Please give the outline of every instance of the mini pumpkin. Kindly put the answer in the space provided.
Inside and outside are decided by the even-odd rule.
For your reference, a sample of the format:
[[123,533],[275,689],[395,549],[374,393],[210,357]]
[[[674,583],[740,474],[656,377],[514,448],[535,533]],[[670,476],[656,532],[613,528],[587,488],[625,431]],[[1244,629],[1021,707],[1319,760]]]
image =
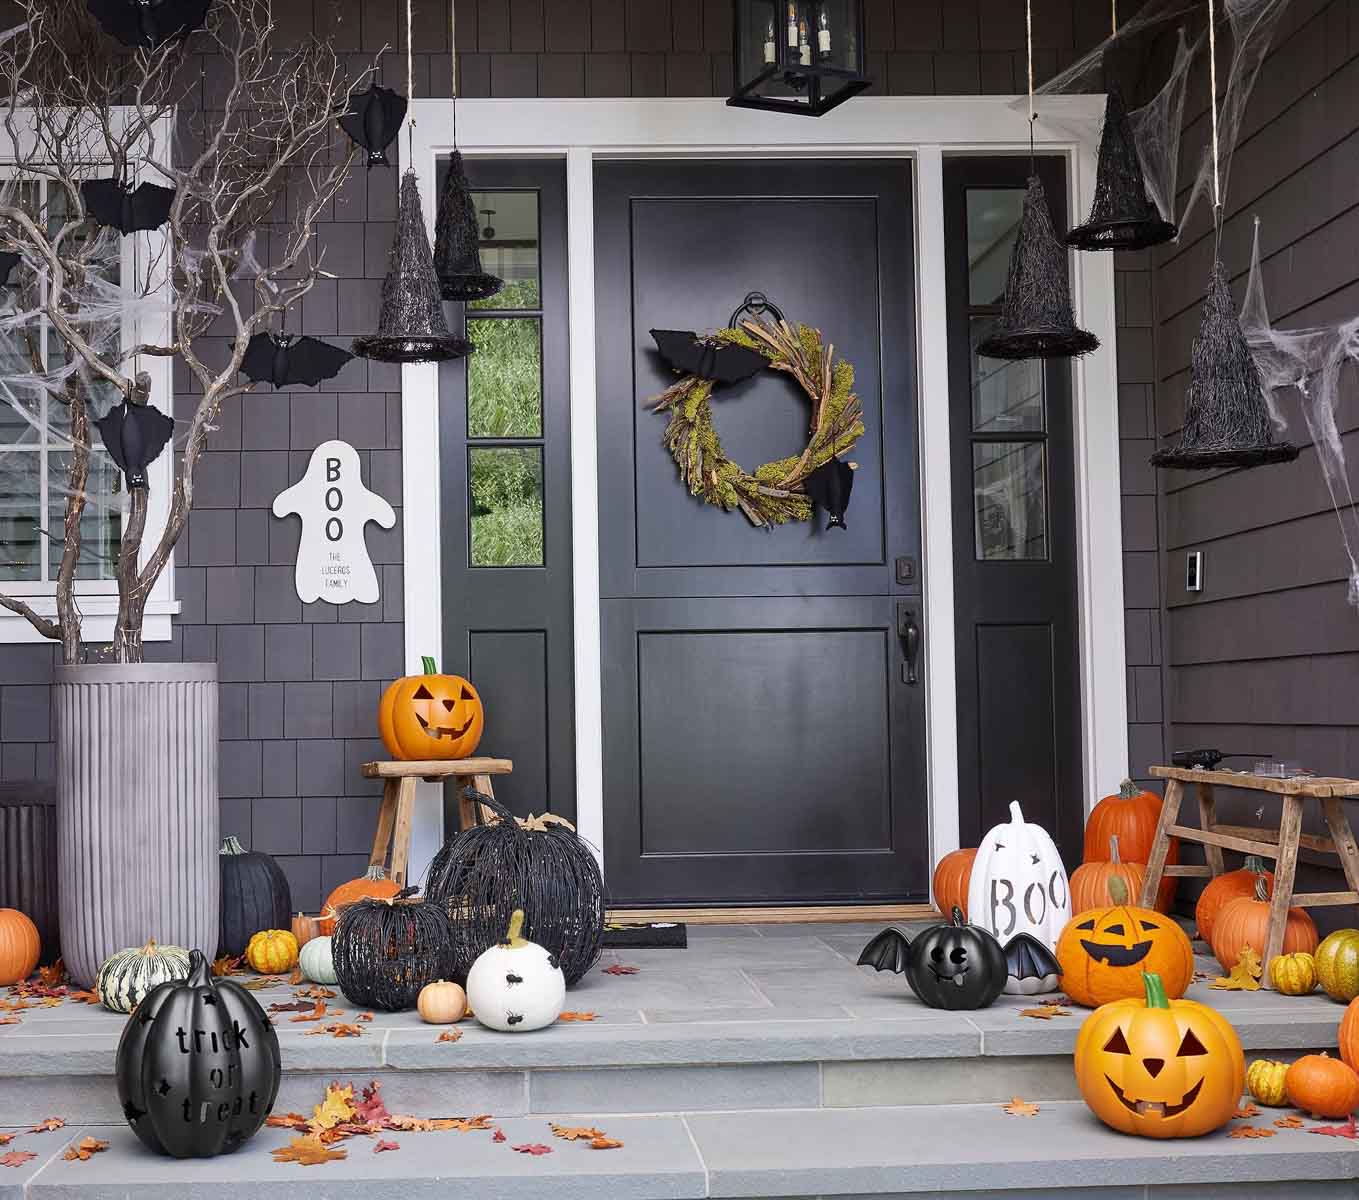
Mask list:
[[1359,1000],[1353,1000],[1346,1007],[1338,1027],[1337,1036],[1339,1050],[1342,1060],[1353,1069],[1359,1072]]
[[1269,1107],[1285,1107],[1289,1104],[1285,1083],[1285,1078],[1290,1064],[1277,1060],[1257,1059],[1249,1065],[1246,1075],[1246,1087],[1253,1099]]
[[130,1013],[151,992],[163,983],[186,978],[190,972],[190,953],[183,948],[172,945],[159,945],[153,938],[143,946],[124,949],[109,956],[99,967],[94,989],[104,1007],[112,1012]]
[[313,982],[324,985],[332,985],[338,982],[333,963],[332,937],[323,935],[309,940],[299,951],[298,963],[305,978]]
[[1145,872],[1145,865],[1140,863],[1126,863],[1122,859],[1117,835],[1111,835],[1108,849],[1109,857],[1107,861],[1087,861],[1077,868],[1070,878],[1072,913],[1078,913],[1107,904],[1109,881],[1115,877],[1122,880],[1128,895],[1134,898],[1139,897]]
[[490,947],[473,963],[467,978],[466,995],[478,1022],[490,1029],[507,1032],[523,1032],[541,1029],[555,1022],[563,1007],[565,998],[565,979],[556,956],[522,937],[524,918],[523,910],[515,910],[503,941]]
[[1343,929],[1332,932],[1318,945],[1313,955],[1319,983],[1331,999],[1347,1004],[1359,997],[1359,929]]
[[1155,1138],[1197,1137],[1217,1129],[1232,1119],[1244,1086],[1245,1066],[1241,1044],[1232,1026],[1216,1010],[1193,1001],[1169,999],[1157,973],[1145,972],[1142,999],[1123,999],[1101,1006],[1086,1019],[1079,1032],[1074,1053],[1075,1073],[1084,1101],[1105,1124],[1123,1133]]
[[1316,1117],[1345,1118],[1359,1107],[1359,1075],[1341,1060],[1323,1053],[1303,1056],[1289,1067],[1284,1081],[1289,1101],[1296,1107]]
[[36,966],[40,955],[41,946],[39,933],[35,924],[28,916],[19,910],[11,908],[0,908],[0,985],[11,985],[26,979]]
[[298,944],[300,950],[307,942],[320,935],[319,924],[319,918],[299,912],[291,917],[290,928]]
[[451,1024],[460,1021],[467,1013],[467,999],[463,988],[454,982],[446,980],[436,980],[423,987],[417,999],[417,1010],[423,1022],[437,1024]]
[[948,914],[957,906],[967,917],[967,896],[973,864],[978,851],[975,847],[955,850],[943,856],[935,868],[932,883],[934,902],[941,913]]
[[1171,918],[1128,903],[1128,892],[1121,879],[1113,878],[1108,884],[1112,906],[1078,913],[1064,928],[1057,942],[1056,956],[1061,967],[1063,991],[1078,1003],[1092,1008],[1120,999],[1135,999],[1143,994],[1142,972],[1156,972],[1165,991],[1173,1000],[1183,996],[1193,977],[1193,949],[1188,937]]
[[[1133,781],[1124,779],[1117,793],[1102,798],[1091,811],[1085,828],[1083,860],[1087,863],[1102,861],[1108,852],[1110,836],[1118,836],[1121,853],[1126,861],[1146,864],[1149,860],[1162,805],[1161,798],[1154,793],[1139,789]],[[1161,882],[1154,907],[1160,912],[1170,912],[1178,880],[1167,875]],[[1179,844],[1177,839],[1170,839],[1166,864],[1177,864],[1179,860]],[[1080,909],[1073,905],[1073,913]]]
[[347,906],[365,898],[380,899],[393,899],[401,890],[400,884],[388,878],[385,867],[374,864],[369,866],[362,876],[338,885],[327,897],[317,923],[318,933],[326,935],[334,935],[338,917]]
[[1276,955],[1270,962],[1268,973],[1270,983],[1278,993],[1288,995],[1309,995],[1316,987],[1317,979],[1314,958],[1307,951]]
[[481,738],[484,722],[483,706],[475,687],[461,676],[438,674],[434,658],[426,656],[422,660],[425,673],[396,679],[384,692],[379,707],[379,731],[384,744],[394,758],[404,760],[443,760],[464,758],[473,754]]
[[[1217,915],[1213,928],[1212,948],[1224,970],[1229,970],[1239,961],[1242,948],[1249,944],[1263,961],[1270,917],[1270,887],[1263,874],[1256,877],[1253,897],[1239,897],[1228,902]],[[1288,909],[1281,953],[1310,952],[1317,950],[1319,938],[1315,923],[1303,909],[1295,906]]]
[[259,931],[251,937],[245,952],[246,963],[259,974],[280,974],[289,970],[298,963],[299,950],[296,939],[290,931],[277,929]]

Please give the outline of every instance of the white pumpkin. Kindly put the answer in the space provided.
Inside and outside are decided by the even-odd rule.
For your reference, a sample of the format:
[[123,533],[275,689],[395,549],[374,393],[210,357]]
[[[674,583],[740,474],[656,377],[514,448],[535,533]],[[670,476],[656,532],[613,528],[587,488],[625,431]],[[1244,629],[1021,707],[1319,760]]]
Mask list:
[[1043,828],[1025,821],[1018,801],[1010,804],[1011,821],[994,826],[981,841],[971,874],[968,895],[968,919],[990,930],[1003,945],[1018,933],[1027,932],[1052,950],[1070,915],[1070,894],[1066,872],[1054,842]]
[[522,1032],[544,1028],[557,1020],[565,1001],[565,979],[557,959],[543,947],[522,938],[523,912],[517,909],[512,917],[506,938],[482,953],[473,964],[468,974],[466,988],[467,1000],[477,1020],[486,1027],[497,1031]]
[[337,977],[333,963],[333,944],[331,936],[324,935],[309,939],[302,947],[299,953],[299,965],[304,976],[309,980],[319,984],[328,985],[337,984]]

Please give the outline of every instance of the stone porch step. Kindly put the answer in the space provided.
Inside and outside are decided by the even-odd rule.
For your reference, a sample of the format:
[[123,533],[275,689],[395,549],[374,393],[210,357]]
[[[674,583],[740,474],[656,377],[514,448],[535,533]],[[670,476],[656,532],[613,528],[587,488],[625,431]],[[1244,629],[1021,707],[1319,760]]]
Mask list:
[[[264,1130],[237,1155],[184,1163],[150,1155],[125,1127],[70,1128],[49,1134],[20,1134],[8,1148],[38,1152],[25,1166],[0,1172],[0,1200],[239,1200],[242,1195],[265,1200],[432,1200],[458,1194],[497,1200],[721,1200],[748,1197],[890,1197],[966,1194],[972,1197],[1085,1197],[1120,1200],[1151,1196],[1267,1200],[1301,1196],[1353,1197],[1359,1187],[1359,1143],[1286,1129],[1267,1139],[1231,1139],[1225,1131],[1197,1140],[1162,1142],[1122,1136],[1104,1128],[1079,1103],[1053,1102],[1031,1118],[1011,1117],[994,1104],[628,1116],[574,1115],[557,1118],[567,1123],[597,1125],[626,1145],[604,1152],[552,1138],[545,1117],[504,1119],[505,1143],[495,1143],[490,1133],[392,1134],[400,1151],[374,1155],[368,1138],[349,1141],[346,1160],[309,1167],[274,1162],[269,1152],[292,1136],[285,1130]],[[88,1162],[64,1161],[63,1149],[88,1133],[109,1141],[112,1148]],[[551,1145],[553,1153],[539,1157],[515,1153],[512,1146],[534,1142]]]

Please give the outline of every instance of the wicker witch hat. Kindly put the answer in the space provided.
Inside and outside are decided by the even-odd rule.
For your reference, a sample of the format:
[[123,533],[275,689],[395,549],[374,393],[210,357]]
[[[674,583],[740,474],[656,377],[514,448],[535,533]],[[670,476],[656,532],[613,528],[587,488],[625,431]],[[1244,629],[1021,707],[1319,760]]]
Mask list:
[[1108,95],[1098,159],[1095,195],[1089,220],[1067,233],[1066,244],[1085,251],[1141,249],[1171,241],[1179,232],[1174,224],[1164,219],[1147,194],[1144,177],[1124,99],[1118,87],[1111,87]]
[[1157,467],[1192,469],[1243,467],[1291,461],[1299,456],[1299,447],[1274,440],[1274,428],[1266,405],[1260,377],[1239,322],[1222,262],[1215,261],[1200,328],[1192,347],[1191,376],[1179,445],[1154,452],[1150,461]]
[[439,285],[423,216],[416,173],[408,169],[402,180],[396,233],[390,255],[388,272],[384,281],[378,333],[355,338],[352,348],[355,355],[379,361],[397,363],[434,362],[463,357],[471,353],[472,345],[462,337],[450,333],[442,307]]
[[1083,355],[1099,347],[1098,338],[1076,325],[1071,305],[1066,246],[1056,237],[1042,183],[1034,174],[1028,181],[1018,236],[1013,248],[1008,269],[1001,316],[993,332],[978,346],[978,353],[988,357],[1012,360]]
[[480,240],[475,207],[460,152],[455,149],[452,153],[437,212],[434,261],[443,299],[453,301],[473,301],[493,296],[504,287],[503,279],[483,271],[480,254]]

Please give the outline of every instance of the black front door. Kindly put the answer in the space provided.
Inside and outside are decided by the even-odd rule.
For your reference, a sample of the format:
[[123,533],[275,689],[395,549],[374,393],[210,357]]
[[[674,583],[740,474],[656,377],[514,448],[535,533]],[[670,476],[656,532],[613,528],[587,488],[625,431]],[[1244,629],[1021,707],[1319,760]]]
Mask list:
[[[596,167],[596,260],[603,683],[605,861],[611,896],[621,905],[884,902],[924,898],[928,888],[923,662],[908,672],[903,629],[921,622],[910,166],[885,161],[606,163]],[[767,531],[691,497],[661,439],[667,421],[644,403],[676,379],[653,348],[651,328],[709,330],[723,326],[748,292],[765,292],[792,322],[812,326],[854,367],[867,431],[848,458],[858,463],[845,530],[827,529],[825,516]],[[785,378],[767,370],[746,383],[721,388],[713,400],[714,425],[729,455],[748,469],[803,449],[810,411],[804,396]]]

